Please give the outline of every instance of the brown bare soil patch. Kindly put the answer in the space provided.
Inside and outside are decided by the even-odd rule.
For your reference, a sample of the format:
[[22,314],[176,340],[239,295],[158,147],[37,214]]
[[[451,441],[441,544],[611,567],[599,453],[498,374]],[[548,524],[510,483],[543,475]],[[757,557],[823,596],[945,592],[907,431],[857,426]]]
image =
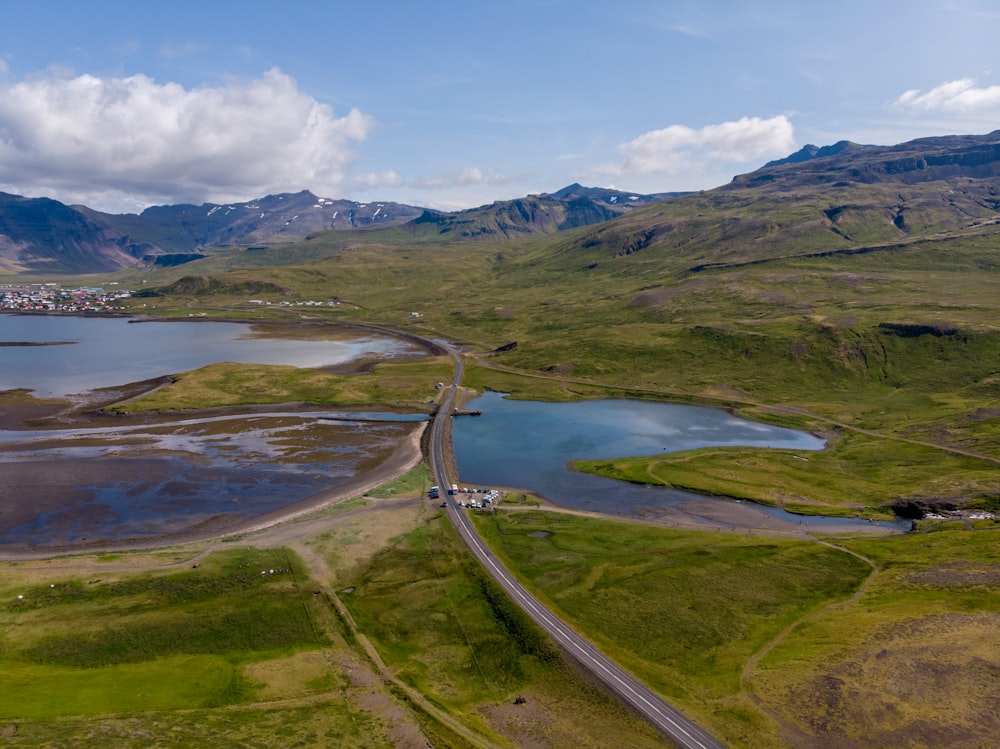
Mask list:
[[870,747],[948,747],[952,749],[979,749],[993,745],[991,737],[1000,736],[1000,714],[996,709],[1000,695],[1000,614],[992,613],[973,615],[947,614],[924,617],[874,632],[865,642],[797,683],[787,684],[784,689],[765,700],[777,716],[788,721],[818,749],[866,749]]
[[0,391],[0,429],[9,430],[21,428],[26,421],[49,417],[66,410],[71,405],[63,401],[44,401],[32,398],[28,392],[23,390]]
[[519,749],[550,749],[553,745],[552,741],[553,719],[548,710],[544,709],[532,699],[525,704],[505,704],[492,706],[482,710],[487,719],[488,724],[497,732],[511,739]]
[[909,575],[902,580],[906,584],[920,586],[947,587],[958,587],[965,588],[973,586],[987,586],[1000,585],[1000,564],[992,564],[984,565],[961,561],[957,561],[950,564],[922,569]]

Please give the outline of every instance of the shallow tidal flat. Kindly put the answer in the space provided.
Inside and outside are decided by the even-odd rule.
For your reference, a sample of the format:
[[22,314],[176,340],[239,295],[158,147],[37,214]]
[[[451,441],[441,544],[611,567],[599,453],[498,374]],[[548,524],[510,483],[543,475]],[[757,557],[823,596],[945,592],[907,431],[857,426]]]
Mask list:
[[227,532],[258,516],[272,512],[338,486],[383,464],[411,434],[415,424],[324,419],[320,413],[274,413],[182,419],[152,424],[130,424],[116,418],[113,424],[71,429],[0,432],[0,544],[10,548],[46,548]]

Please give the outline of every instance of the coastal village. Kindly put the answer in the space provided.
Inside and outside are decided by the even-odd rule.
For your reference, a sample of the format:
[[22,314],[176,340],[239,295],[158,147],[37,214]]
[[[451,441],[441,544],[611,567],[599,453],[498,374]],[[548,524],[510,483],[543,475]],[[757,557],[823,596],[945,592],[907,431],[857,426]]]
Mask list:
[[[115,289],[109,290],[102,287],[83,287],[72,289],[64,288],[55,283],[34,283],[36,284],[0,285],[0,310],[19,311],[89,313],[119,311],[125,309],[121,301],[131,297],[132,291],[124,289]],[[108,286],[118,286],[117,282],[111,282]]]

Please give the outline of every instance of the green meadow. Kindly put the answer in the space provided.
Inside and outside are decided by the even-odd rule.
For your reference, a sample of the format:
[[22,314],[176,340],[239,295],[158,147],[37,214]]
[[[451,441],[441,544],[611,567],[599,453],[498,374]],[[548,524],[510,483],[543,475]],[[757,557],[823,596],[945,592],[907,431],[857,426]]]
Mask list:
[[219,363],[176,375],[171,383],[141,397],[107,408],[112,413],[128,413],[298,402],[319,406],[360,406],[415,410],[428,410],[436,395],[434,384],[451,376],[450,360],[432,358],[423,360],[373,364],[370,372],[351,375],[340,375],[322,371],[288,366],[226,363]]
[[300,587],[301,567],[286,551],[233,550],[212,556],[196,569],[158,575],[110,574],[87,580],[55,577],[29,585],[18,584],[16,569],[5,577],[0,596],[5,602],[0,611],[4,634],[0,654],[5,682],[25,687],[7,691],[0,709],[2,719],[29,718],[39,720],[67,715],[127,712],[135,710],[194,708],[239,703],[252,697],[253,687],[241,676],[240,665],[324,647],[328,640],[316,628]]
[[[939,697],[949,706],[965,705],[944,719],[949,729],[940,736],[985,738],[997,719],[989,706],[1000,694],[995,677],[999,663],[995,643],[1000,582],[996,531],[959,531],[889,537],[831,539],[831,543],[730,533],[685,532],[643,525],[522,510],[476,515],[481,533],[532,590],[607,653],[733,745],[749,747],[806,746],[842,735],[846,746],[894,745],[887,725],[880,741],[865,744],[878,710],[893,711],[893,729],[922,713],[925,724],[936,701],[933,685],[954,682],[958,690]],[[898,680],[910,670],[904,659],[917,651],[929,673],[910,694]],[[834,672],[842,702],[819,704],[814,700]],[[906,746],[944,746],[912,729]],[[908,637],[915,631],[922,636],[912,649]],[[867,665],[859,672],[853,659],[863,656]],[[935,666],[935,647],[948,656]],[[878,683],[868,684],[867,675],[878,672]],[[835,723],[839,728],[828,736],[825,726]]]
[[891,504],[898,500],[947,498],[958,504],[970,504],[977,500],[994,507],[998,466],[996,462],[940,450],[931,446],[851,432],[834,435],[826,449],[814,452],[769,449],[709,448],[660,456],[574,462],[578,469],[621,480],[660,485],[712,495],[742,499],[780,507],[796,513],[891,518]]
[[[361,629],[400,679],[498,745],[508,745],[496,735],[506,724],[508,707],[519,696],[527,701],[508,716],[521,726],[506,725],[508,739],[520,747],[537,730],[556,745],[601,747],[617,742],[630,746],[662,746],[662,737],[583,676],[530,620],[476,564],[443,514],[434,514],[420,526],[395,539],[343,579],[349,586],[341,596]],[[589,716],[585,724],[578,721],[581,714]]]
[[477,516],[477,525],[486,539],[528,586],[608,654],[720,736],[737,737],[748,746],[774,746],[778,740],[774,728],[741,691],[740,672],[749,657],[797,618],[826,604],[847,598],[868,574],[867,566],[848,554],[809,541],[753,537],[737,534],[675,531],[655,527],[526,510]]

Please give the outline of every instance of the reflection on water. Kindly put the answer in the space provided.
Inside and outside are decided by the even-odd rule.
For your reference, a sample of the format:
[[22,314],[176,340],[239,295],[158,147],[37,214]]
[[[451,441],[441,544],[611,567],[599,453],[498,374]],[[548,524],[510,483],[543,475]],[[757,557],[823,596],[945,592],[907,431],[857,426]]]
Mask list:
[[190,370],[223,361],[263,364],[281,364],[314,368],[348,362],[370,353],[381,356],[395,356],[414,352],[412,344],[385,336],[367,335],[346,339],[298,339],[258,336],[249,324],[217,322],[145,322],[135,324],[120,318],[87,318],[53,315],[35,316],[0,314],[0,342],[69,342],[73,345],[7,346],[0,357],[0,390],[22,388],[33,389],[38,397],[58,397],[94,389],[121,385]]
[[[426,416],[326,411],[310,413],[281,413],[178,420],[167,424],[60,430],[0,431],[0,544],[64,544],[159,535],[219,520],[259,516],[343,483],[368,470],[413,429],[403,422],[421,420]],[[0,315],[0,342],[61,345],[4,346],[0,355],[0,390],[31,389],[36,397],[58,397],[160,377],[222,361],[316,367],[340,364],[368,356],[386,358],[415,354],[412,343],[371,333],[350,338],[335,330],[312,326],[277,330],[305,338],[280,338],[248,324],[186,321],[130,323],[126,318]]]
[[[569,461],[658,454],[716,446],[772,447],[802,451],[821,450],[825,441],[809,433],[748,421],[714,408],[629,400],[608,400],[559,403],[507,400],[500,394],[489,393],[468,403],[467,408],[481,410],[483,416],[455,419],[453,437],[456,460],[464,484],[521,487],[565,507],[611,514],[654,515],[696,501],[703,503],[724,502],[662,487],[635,485],[570,470]],[[842,525],[865,521],[792,515],[779,509],[754,506],[755,512],[801,525]],[[905,528],[906,524],[892,524],[892,528]]]
[[[410,432],[411,424],[383,421],[336,421],[328,412],[284,414],[198,419],[123,429],[85,429],[36,432],[0,432],[0,484],[18,489],[0,499],[6,516],[20,519],[0,525],[0,544],[69,544],[83,540],[132,538],[158,535],[193,526],[220,515],[251,518],[336,486],[358,475]],[[37,512],[23,507],[35,497]]]

